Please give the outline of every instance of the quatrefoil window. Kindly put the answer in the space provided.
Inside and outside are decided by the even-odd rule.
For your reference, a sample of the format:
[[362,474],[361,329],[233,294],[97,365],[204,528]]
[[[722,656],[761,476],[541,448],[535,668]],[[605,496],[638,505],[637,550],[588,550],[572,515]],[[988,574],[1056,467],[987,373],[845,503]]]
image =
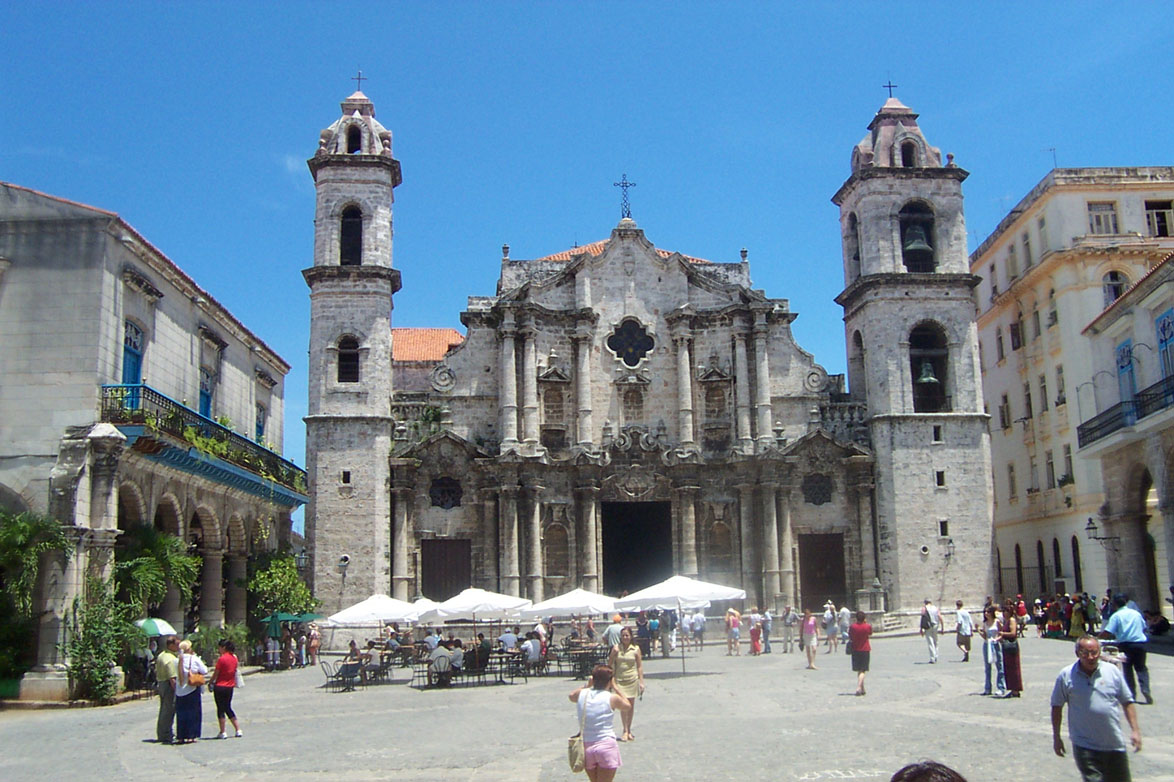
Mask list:
[[641,361],[654,347],[654,341],[648,334],[644,327],[634,320],[625,320],[606,340],[607,347],[629,367],[635,368]]

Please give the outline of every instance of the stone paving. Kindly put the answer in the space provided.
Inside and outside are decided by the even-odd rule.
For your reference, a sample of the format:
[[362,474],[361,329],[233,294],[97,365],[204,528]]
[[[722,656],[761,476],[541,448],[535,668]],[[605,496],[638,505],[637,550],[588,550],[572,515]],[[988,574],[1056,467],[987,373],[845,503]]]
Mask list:
[[[875,639],[866,697],[854,697],[855,677],[845,654],[820,655],[817,671],[804,671],[801,654],[728,658],[717,645],[689,655],[684,678],[679,658],[647,662],[648,691],[635,710],[634,742],[621,745],[625,764],[616,780],[887,780],[893,771],[913,759],[934,758],[953,765],[972,781],[986,779],[1047,781],[1080,779],[1070,756],[1060,760],[1051,751],[1048,697],[1057,670],[1074,659],[1070,643],[1029,638],[1022,643],[1026,691],[1021,699],[997,700],[980,696],[984,669],[978,659],[962,665],[956,648],[944,646],[940,663],[929,666],[923,641],[915,636]],[[204,740],[187,747],[153,744],[155,700],[97,709],[0,711],[0,779],[295,780],[344,777],[348,780],[569,780],[565,762],[566,738],[578,728],[567,695],[576,683],[554,675],[524,684],[421,691],[407,687],[407,670],[399,669],[395,682],[346,693],[326,692],[319,668],[250,676],[236,703],[245,735],[242,739]],[[1150,655],[1155,706],[1138,706],[1144,740],[1143,752],[1129,756],[1135,780],[1174,780],[1174,657]],[[204,736],[216,735],[212,698],[204,697]]]

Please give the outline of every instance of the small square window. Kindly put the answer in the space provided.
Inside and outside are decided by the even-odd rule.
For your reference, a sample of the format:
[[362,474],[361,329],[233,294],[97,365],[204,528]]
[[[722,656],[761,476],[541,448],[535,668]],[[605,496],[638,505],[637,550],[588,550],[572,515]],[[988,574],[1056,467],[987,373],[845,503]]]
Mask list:
[[351,484],[351,471],[347,470],[343,470],[341,473],[341,482],[344,484]]
[[944,487],[946,484],[946,475],[945,471],[935,471],[935,477],[936,485],[939,487]]
[[948,537],[949,535],[948,520],[943,519],[938,522],[939,529],[939,533],[938,533],[940,537]]
[[932,429],[932,442],[939,443],[943,441],[942,434],[942,425],[934,425]]

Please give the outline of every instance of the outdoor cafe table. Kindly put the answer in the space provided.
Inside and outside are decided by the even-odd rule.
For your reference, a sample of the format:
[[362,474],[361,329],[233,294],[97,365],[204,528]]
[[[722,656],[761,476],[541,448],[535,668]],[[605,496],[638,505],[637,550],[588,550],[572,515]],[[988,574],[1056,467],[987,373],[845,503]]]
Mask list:
[[572,668],[575,678],[585,678],[590,675],[595,665],[606,660],[609,650],[603,645],[573,647],[567,651],[572,661]]

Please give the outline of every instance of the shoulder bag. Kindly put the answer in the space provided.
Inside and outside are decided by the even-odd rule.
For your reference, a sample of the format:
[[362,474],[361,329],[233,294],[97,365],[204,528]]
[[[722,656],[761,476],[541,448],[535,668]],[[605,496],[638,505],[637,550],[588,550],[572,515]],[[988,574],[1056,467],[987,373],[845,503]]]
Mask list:
[[205,675],[196,670],[192,670],[185,665],[187,684],[198,688],[202,686],[206,683],[206,679]]
[[583,772],[585,767],[585,750],[582,736],[585,723],[586,707],[583,699],[589,693],[585,690],[580,692],[579,698],[580,714],[580,732],[568,739],[568,761],[570,769],[573,773]]

